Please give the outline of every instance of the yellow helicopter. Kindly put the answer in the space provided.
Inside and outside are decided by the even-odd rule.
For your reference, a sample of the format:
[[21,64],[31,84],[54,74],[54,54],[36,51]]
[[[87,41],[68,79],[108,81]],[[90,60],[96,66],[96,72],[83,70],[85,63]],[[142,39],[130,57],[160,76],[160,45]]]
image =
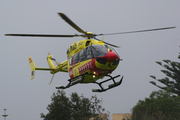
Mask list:
[[[69,83],[65,86],[56,86],[57,89],[65,89],[70,87],[79,83],[94,83],[99,85],[100,89],[92,89],[93,92],[103,92],[110,89],[120,85],[122,83],[123,77],[122,75],[121,79],[117,82],[114,79],[121,76],[119,75],[113,77],[110,75],[117,67],[119,63],[122,59],[120,59],[120,57],[114,47],[118,47],[118,46],[108,43],[102,40],[97,39],[96,36],[112,35],[119,34],[133,33],[160,30],[176,28],[174,27],[169,27],[153,29],[135,31],[125,32],[116,33],[100,34],[94,34],[90,32],[86,32],[79,27],[63,13],[58,13],[67,23],[75,29],[82,34],[78,35],[79,34],[71,35],[58,35],[36,34],[5,34],[5,36],[20,36],[41,37],[81,37],[86,38],[86,39],[76,42],[71,45],[70,46],[67,51],[67,60],[61,63],[58,63],[55,58],[51,57],[50,52],[47,57],[47,61],[49,66],[49,68],[37,68],[35,65],[30,55],[29,59],[28,57],[31,69],[31,80],[34,78],[35,74],[35,70],[45,70],[50,71],[51,74],[53,74],[52,78],[49,84],[52,82],[54,75],[58,72],[68,72],[69,76],[70,76]],[[110,81],[114,82],[107,87],[109,88],[103,88],[102,84],[109,81]],[[96,81],[105,77],[109,77],[110,78],[101,82]],[[54,65],[53,61],[58,65]]]

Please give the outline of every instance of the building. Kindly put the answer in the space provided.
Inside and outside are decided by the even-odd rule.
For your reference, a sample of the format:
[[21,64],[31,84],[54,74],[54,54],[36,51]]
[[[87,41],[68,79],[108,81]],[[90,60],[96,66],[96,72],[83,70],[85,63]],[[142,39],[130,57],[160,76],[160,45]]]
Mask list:
[[[98,116],[98,120],[108,120],[108,115],[106,114],[99,114]],[[90,118],[89,120],[94,120],[94,118]]]
[[131,117],[131,113],[120,113],[116,114],[112,114],[112,120],[122,120],[124,118],[130,118]]

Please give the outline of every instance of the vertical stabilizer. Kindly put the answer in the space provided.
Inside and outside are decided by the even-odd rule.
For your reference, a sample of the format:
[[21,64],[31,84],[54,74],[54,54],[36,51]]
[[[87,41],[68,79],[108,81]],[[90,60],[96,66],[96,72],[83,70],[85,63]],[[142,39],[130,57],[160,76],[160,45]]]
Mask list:
[[50,68],[53,69],[55,68],[55,66],[53,62],[52,61],[52,55],[51,57],[50,53],[48,53],[47,61]]
[[31,68],[31,81],[33,79],[35,75],[35,71],[36,67],[31,57],[31,56],[27,59],[29,59],[29,63]]

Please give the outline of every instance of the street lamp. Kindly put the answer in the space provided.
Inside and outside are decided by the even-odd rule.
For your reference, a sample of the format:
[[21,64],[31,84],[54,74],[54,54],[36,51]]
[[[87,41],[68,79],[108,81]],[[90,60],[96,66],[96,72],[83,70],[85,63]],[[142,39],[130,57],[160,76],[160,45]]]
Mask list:
[[4,109],[4,115],[1,115],[5,118],[3,119],[6,120],[6,117],[9,115],[6,115],[6,110],[8,109]]

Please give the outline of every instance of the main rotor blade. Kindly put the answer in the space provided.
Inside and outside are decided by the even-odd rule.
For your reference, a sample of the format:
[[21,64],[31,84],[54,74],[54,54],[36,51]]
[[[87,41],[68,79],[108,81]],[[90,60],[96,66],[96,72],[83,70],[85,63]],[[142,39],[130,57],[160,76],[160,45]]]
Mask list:
[[119,48],[119,46],[114,45],[106,42],[104,41],[103,40],[104,43],[113,47]]
[[75,35],[77,34],[73,35],[55,35],[41,34],[5,34],[5,36],[16,36],[29,37],[74,37],[83,36],[81,35]]
[[[114,45],[106,42],[104,41],[102,42],[113,47],[119,48],[119,46]],[[101,41],[101,40],[94,37],[94,39],[99,40],[97,41]]]
[[166,27],[164,28],[158,28],[154,29],[142,30],[137,31],[123,32],[115,33],[101,34],[94,34],[97,36],[110,35],[121,34],[134,33],[142,32],[155,31],[159,30],[172,29],[177,27]]
[[79,27],[73,22],[71,22],[73,21],[69,19],[66,15],[62,13],[58,13],[62,18],[63,19],[70,25],[79,32],[82,33],[86,34],[86,32]]

